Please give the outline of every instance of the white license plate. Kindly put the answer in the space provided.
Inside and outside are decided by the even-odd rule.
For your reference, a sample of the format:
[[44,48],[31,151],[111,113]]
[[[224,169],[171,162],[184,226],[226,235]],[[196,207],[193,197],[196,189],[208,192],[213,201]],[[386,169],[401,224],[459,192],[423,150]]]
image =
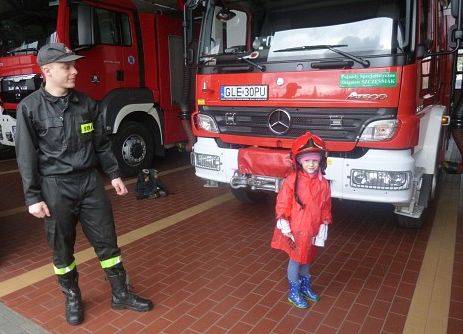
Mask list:
[[248,85],[246,86],[220,86],[220,99],[223,100],[268,100],[268,85]]
[[197,153],[193,153],[192,156],[192,164],[196,167],[212,170],[220,171],[220,164],[221,166],[220,158],[219,156],[207,154]]

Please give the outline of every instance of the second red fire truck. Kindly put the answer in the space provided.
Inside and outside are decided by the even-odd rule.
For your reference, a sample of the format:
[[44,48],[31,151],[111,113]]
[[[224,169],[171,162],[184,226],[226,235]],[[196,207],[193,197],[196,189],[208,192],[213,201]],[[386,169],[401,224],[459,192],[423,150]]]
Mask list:
[[0,3],[0,105],[0,144],[12,146],[14,142],[17,103],[40,86],[42,79],[40,70],[36,63],[36,55],[39,48],[49,42],[61,41],[75,50],[77,54],[85,56],[77,65],[78,75],[75,87],[101,102],[100,106],[106,117],[106,130],[113,138],[113,149],[124,175],[132,175],[142,168],[150,166],[155,155],[163,155],[164,149],[187,139],[179,114],[183,96],[183,63],[182,14],[177,5],[183,6],[183,2],[172,0],[149,1],[137,0],[70,1],[30,0],[19,1],[13,0]]

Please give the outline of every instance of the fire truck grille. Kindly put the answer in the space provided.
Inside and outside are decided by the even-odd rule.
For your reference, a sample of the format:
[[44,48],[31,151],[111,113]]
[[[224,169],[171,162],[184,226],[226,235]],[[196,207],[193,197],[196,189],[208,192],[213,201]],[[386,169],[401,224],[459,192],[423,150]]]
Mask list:
[[30,75],[21,75],[17,76],[7,77],[0,78],[0,98],[3,102],[14,103],[19,103],[22,99],[30,94],[39,88],[42,82],[42,80],[39,75],[32,74]]
[[363,129],[367,124],[375,120],[396,118],[397,109],[393,108],[281,108],[203,107],[201,112],[214,118],[221,133],[230,134],[279,138],[295,138],[309,131],[326,140],[337,141],[354,141],[360,136]]

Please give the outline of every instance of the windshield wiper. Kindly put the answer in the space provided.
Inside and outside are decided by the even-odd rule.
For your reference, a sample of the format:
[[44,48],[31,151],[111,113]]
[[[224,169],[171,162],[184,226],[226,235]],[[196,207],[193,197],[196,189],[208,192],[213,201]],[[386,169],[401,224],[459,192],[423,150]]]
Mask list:
[[199,61],[203,63],[207,63],[215,59],[220,55],[218,54],[212,54],[210,55],[204,55],[199,57]]
[[345,47],[349,46],[344,44],[342,45],[309,45],[297,47],[288,48],[276,50],[273,52],[280,52],[303,51],[308,50],[327,49],[341,55],[354,61],[361,64],[361,65],[365,67],[369,67],[371,63],[367,60],[349,53],[336,49],[338,47]]
[[10,50],[5,53],[8,54],[13,54],[13,55],[18,53],[27,52],[32,52],[30,51],[35,52],[33,51],[37,52],[37,49],[35,48],[24,48],[26,49],[14,50]]
[[264,72],[266,71],[266,67],[265,65],[261,65],[254,62],[250,60],[250,56],[244,56],[242,57],[238,57],[237,59],[244,61],[249,64],[253,66],[262,72]]
[[[233,59],[236,59],[241,60],[251,65],[256,68],[262,72],[266,72],[266,67],[267,66],[258,64],[249,59],[249,54],[248,56],[238,57],[233,57]],[[213,55],[201,56],[199,60],[203,63],[207,63],[222,56],[232,56],[235,54],[215,54]]]

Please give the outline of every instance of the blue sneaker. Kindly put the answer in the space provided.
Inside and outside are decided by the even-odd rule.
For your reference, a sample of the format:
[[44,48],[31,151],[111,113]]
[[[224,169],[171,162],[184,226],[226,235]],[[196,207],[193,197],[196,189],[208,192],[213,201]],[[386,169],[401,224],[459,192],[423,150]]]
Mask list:
[[288,301],[296,307],[299,308],[304,309],[309,307],[309,305],[306,299],[301,295],[300,290],[300,284],[299,282],[295,282],[289,281]]
[[312,290],[311,285],[311,280],[310,276],[300,276],[300,293],[306,298],[313,302],[315,302],[319,301],[320,297]]

